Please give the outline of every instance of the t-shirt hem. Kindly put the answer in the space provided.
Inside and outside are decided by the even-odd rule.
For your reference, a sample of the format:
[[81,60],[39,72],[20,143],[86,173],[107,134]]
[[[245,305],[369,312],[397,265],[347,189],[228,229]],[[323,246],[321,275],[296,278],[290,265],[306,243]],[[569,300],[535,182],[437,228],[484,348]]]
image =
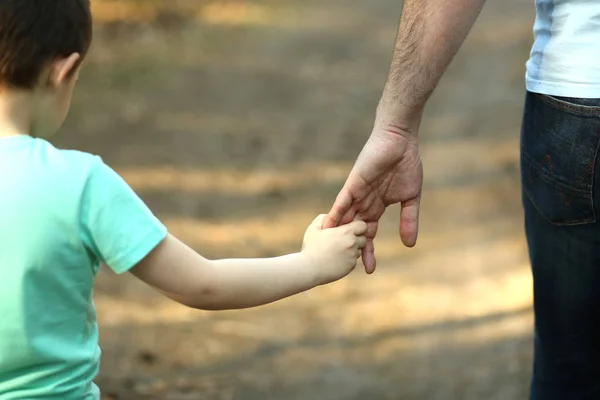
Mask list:
[[166,237],[167,233],[168,233],[166,227],[163,226],[154,228],[144,236],[134,250],[128,254],[115,260],[107,261],[108,266],[117,274],[122,274],[128,271],[136,265],[158,246]]
[[589,85],[585,84],[579,84],[581,85],[571,83],[567,84],[552,83],[529,78],[526,78],[526,88],[529,92],[553,96],[579,98],[588,98],[593,99],[600,98],[600,84],[593,84]]

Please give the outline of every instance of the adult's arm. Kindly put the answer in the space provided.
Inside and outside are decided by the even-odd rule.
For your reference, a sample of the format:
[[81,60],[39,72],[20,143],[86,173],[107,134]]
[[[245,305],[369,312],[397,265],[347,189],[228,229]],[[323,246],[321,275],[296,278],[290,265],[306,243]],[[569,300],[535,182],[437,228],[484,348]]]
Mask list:
[[[405,0],[403,7],[391,65],[378,110],[378,117],[386,121],[405,124],[407,119],[419,119],[426,102],[472,27],[486,0]],[[411,126],[401,127],[407,129],[401,133],[417,133],[417,129]]]
[[323,226],[329,228],[358,218],[368,223],[367,242],[362,255],[366,271],[372,273],[376,264],[373,244],[379,221],[387,206],[401,202],[400,235],[404,245],[411,247],[416,244],[423,174],[418,148],[418,132],[425,104],[473,25],[486,0],[405,0],[390,69],[381,99],[378,105],[373,131],[357,160],[344,186],[340,192]]

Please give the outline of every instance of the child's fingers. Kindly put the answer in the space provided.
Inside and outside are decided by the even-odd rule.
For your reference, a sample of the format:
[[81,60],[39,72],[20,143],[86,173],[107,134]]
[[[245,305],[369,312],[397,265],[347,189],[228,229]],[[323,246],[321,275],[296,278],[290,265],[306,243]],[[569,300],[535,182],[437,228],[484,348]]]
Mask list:
[[318,229],[322,229],[324,221],[327,216],[326,214],[321,214],[315,218],[311,224],[311,227]]
[[358,220],[352,222],[348,224],[348,229],[353,233],[358,236],[363,235],[367,232],[367,227],[368,229],[367,223],[363,221]]
[[360,249],[364,248],[367,242],[367,240],[366,236],[357,236],[357,248]]

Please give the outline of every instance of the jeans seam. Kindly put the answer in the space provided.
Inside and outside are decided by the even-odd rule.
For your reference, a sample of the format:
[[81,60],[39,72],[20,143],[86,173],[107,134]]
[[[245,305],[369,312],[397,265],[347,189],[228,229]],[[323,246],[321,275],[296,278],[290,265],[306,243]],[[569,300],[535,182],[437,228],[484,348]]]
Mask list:
[[543,102],[552,107],[560,109],[564,111],[569,112],[583,116],[597,117],[600,116],[600,108],[594,107],[579,106],[554,99],[546,95],[535,93],[536,96]]

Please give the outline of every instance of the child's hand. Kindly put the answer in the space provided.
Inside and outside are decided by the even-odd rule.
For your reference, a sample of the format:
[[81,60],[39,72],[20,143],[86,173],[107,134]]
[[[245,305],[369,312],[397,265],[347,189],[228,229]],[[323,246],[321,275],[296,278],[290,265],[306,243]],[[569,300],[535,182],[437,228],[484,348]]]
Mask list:
[[311,224],[305,233],[303,245],[302,254],[306,256],[311,268],[314,268],[319,284],[327,284],[342,278],[349,274],[355,268],[362,249],[366,243],[366,238],[367,224],[362,221],[355,221],[345,225],[328,229],[322,229],[322,225],[326,215],[319,215]]

